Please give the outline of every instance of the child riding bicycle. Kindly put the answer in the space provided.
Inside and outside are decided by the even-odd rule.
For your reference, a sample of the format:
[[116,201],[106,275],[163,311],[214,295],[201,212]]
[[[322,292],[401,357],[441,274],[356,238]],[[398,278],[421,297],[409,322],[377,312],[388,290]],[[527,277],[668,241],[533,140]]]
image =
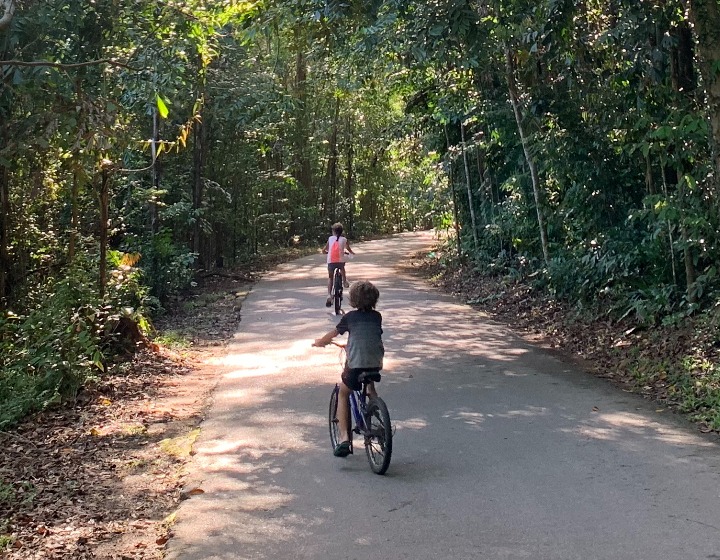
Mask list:
[[[313,346],[323,347],[332,342],[334,337],[348,333],[346,351],[347,358],[341,378],[337,412],[340,434],[340,443],[334,448],[334,456],[345,457],[350,454],[351,449],[348,416],[349,407],[348,400],[351,391],[363,389],[357,377],[368,369],[379,370],[383,367],[384,347],[382,340],[382,316],[375,309],[379,296],[379,290],[369,281],[358,281],[351,286],[349,294],[350,305],[355,309],[344,315],[336,327],[314,342]],[[368,395],[372,397],[378,396],[373,382],[367,384]]]
[[328,296],[326,302],[326,307],[332,306],[332,281],[335,269],[340,269],[343,281],[343,286],[348,289],[349,285],[347,279],[345,269],[345,253],[354,254],[346,237],[342,236],[344,226],[340,223],[335,223],[332,227],[333,235],[329,237],[327,242],[322,250],[323,253],[328,255],[327,259],[328,273]]

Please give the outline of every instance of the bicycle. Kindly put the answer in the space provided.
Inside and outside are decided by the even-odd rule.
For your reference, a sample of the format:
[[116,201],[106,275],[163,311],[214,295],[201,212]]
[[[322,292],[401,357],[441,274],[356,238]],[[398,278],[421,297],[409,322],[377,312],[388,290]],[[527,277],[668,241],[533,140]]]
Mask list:
[[335,315],[339,315],[341,313],[341,309],[343,297],[343,279],[341,270],[339,268],[335,268],[333,276],[332,287],[332,291],[331,295],[334,305],[334,309]]
[[[392,430],[388,408],[380,396],[369,397],[367,393],[367,385],[371,382],[379,382],[382,377],[378,369],[370,369],[361,373],[358,380],[362,385],[362,390],[353,390],[349,396],[349,416],[348,420],[350,443],[350,454],[353,454],[353,433],[362,436],[368,461],[373,472],[379,475],[384,475],[389,466],[392,452]],[[333,449],[340,443],[339,422],[337,418],[337,408],[340,387],[337,383],[332,391],[329,407],[329,427],[331,444]],[[344,345],[333,343],[338,346],[344,351]]]

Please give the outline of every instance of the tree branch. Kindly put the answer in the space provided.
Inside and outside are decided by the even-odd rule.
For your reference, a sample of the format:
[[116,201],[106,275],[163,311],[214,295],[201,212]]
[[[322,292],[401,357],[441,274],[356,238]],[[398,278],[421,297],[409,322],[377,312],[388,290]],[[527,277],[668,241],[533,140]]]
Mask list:
[[3,14],[0,20],[0,31],[3,31],[9,27],[15,12],[15,0],[3,0],[2,4],[4,5]]
[[[29,67],[40,67],[45,66],[63,69],[67,70],[101,64],[107,64],[111,66],[119,67],[135,71],[140,71],[143,69],[130,66],[130,65],[111,59],[101,59],[97,60],[78,63],[65,64],[63,63],[57,63],[46,61],[33,61],[29,62],[18,60],[0,60],[0,67],[6,66]],[[4,0],[7,2],[13,0]]]

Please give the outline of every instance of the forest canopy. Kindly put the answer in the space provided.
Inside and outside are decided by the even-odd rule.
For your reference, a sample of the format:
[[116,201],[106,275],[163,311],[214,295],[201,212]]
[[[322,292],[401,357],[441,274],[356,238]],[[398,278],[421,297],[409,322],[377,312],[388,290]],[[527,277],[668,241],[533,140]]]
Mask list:
[[286,247],[318,244],[334,221],[342,221],[351,239],[431,227],[449,231],[453,258],[486,273],[532,278],[536,289],[592,312],[645,325],[678,323],[690,315],[712,317],[719,301],[720,117],[720,7],[716,0],[650,0],[336,1],[64,1],[3,0],[0,4],[0,312],[0,427],[77,391],[89,376],[102,375],[130,328],[143,336],[171,298],[189,287],[199,271],[233,266]]

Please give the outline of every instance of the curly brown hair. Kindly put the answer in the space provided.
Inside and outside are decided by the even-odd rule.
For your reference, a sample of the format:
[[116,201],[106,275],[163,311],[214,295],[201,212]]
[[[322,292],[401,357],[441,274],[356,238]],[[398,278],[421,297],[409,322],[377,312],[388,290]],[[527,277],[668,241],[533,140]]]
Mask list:
[[367,311],[374,309],[379,298],[379,290],[371,282],[363,280],[355,282],[351,287],[349,293],[349,297],[350,305],[358,310]]

